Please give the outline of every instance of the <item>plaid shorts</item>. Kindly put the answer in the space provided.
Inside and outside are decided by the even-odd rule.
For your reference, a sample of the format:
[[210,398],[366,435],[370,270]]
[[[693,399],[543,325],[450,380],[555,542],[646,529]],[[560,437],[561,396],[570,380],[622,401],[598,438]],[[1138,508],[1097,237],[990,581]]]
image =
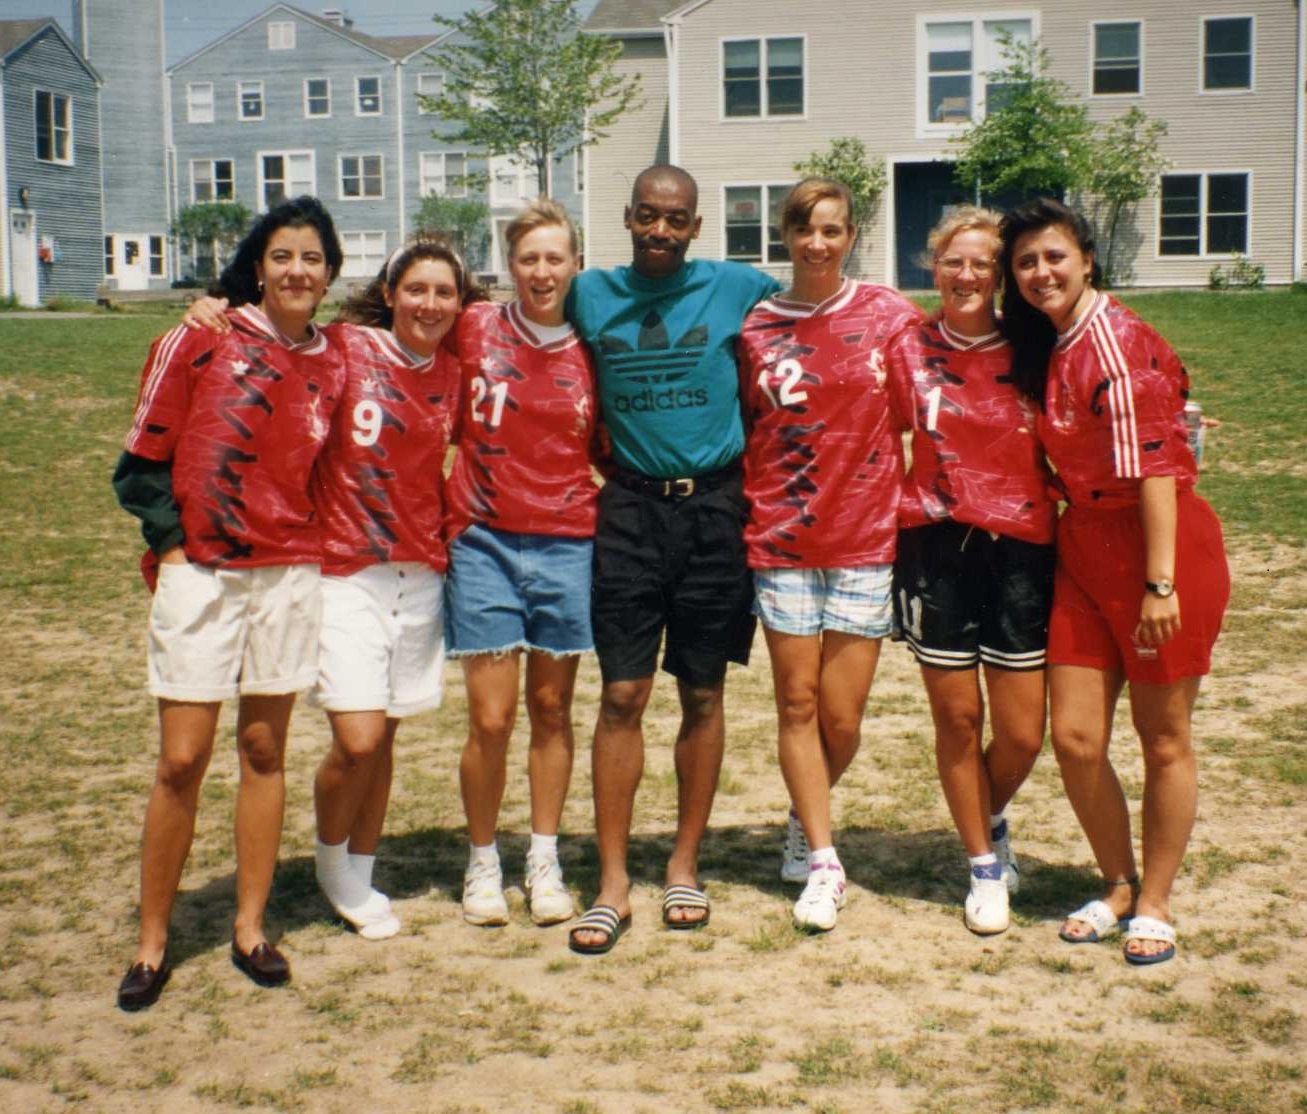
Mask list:
[[889,563],[849,568],[816,569],[808,568],[770,568],[754,570],[756,596],[754,610],[767,628],[781,633],[805,636],[816,635],[824,631],[837,631],[869,639],[885,637],[890,632],[892,615],[891,591],[892,567]]

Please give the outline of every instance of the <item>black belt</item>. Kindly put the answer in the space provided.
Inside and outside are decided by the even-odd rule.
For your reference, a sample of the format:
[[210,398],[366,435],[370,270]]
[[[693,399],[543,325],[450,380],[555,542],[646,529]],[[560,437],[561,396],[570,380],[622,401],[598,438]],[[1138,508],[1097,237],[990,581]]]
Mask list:
[[657,478],[619,467],[613,472],[612,481],[629,490],[647,496],[665,499],[679,499],[715,489],[738,479],[741,473],[740,463],[736,462],[721,469],[691,477]]

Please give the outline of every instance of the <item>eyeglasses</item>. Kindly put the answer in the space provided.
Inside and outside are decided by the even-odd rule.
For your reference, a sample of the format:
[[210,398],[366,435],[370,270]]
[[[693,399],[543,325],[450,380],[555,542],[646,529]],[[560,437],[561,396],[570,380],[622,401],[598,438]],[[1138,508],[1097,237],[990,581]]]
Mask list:
[[996,269],[997,263],[992,260],[977,260],[953,256],[949,256],[936,260],[935,266],[946,275],[954,276],[960,274],[965,267],[969,266],[973,274],[980,278],[988,278]]

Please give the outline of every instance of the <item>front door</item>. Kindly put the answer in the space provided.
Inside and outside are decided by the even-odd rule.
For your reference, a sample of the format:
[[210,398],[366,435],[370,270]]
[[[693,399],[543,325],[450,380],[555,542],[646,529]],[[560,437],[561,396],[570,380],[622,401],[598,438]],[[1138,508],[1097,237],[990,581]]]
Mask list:
[[113,237],[114,242],[115,270],[119,290],[144,290],[148,288],[149,280],[149,257],[148,252],[149,242],[147,236],[135,234],[118,234]]
[[896,259],[896,285],[901,289],[929,289],[932,285],[932,278],[929,270],[921,265],[921,258],[926,251],[927,235],[946,209],[972,200],[971,195],[953,181],[953,163],[941,161],[916,163],[899,163],[894,167]]
[[25,210],[10,210],[10,248],[12,264],[12,288],[14,296],[20,304],[28,306],[40,305],[36,246],[35,213]]

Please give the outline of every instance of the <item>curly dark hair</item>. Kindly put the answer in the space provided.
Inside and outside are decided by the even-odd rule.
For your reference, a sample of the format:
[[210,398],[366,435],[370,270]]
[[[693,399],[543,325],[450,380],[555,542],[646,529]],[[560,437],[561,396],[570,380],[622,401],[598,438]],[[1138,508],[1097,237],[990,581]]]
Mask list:
[[220,274],[215,294],[227,298],[231,306],[260,302],[261,297],[255,264],[261,263],[269,241],[275,232],[284,227],[312,227],[317,231],[329,270],[329,283],[338,277],[343,261],[343,253],[331,216],[319,200],[311,196],[305,195],[279,202],[256,220],[239,244],[232,259]]
[[336,320],[353,324],[368,325],[389,329],[393,326],[393,313],[385,298],[387,290],[392,295],[407,271],[417,262],[428,259],[446,262],[452,270],[463,306],[488,299],[488,295],[468,271],[465,263],[451,241],[443,236],[422,234],[394,252],[367,286],[349,296],[341,306]]
[[1075,241],[1082,253],[1093,256],[1091,284],[1097,288],[1101,282],[1101,269],[1095,255],[1095,240],[1092,226],[1080,212],[1055,199],[1041,198],[1020,204],[1005,215],[998,229],[1002,243],[1003,275],[1000,328],[1013,349],[1012,376],[1017,388],[1043,408],[1049,358],[1057,340],[1057,330],[1045,314],[1025,300],[1018,289],[1014,273],[1014,248],[1017,240],[1024,235],[1055,225],[1063,227]]

